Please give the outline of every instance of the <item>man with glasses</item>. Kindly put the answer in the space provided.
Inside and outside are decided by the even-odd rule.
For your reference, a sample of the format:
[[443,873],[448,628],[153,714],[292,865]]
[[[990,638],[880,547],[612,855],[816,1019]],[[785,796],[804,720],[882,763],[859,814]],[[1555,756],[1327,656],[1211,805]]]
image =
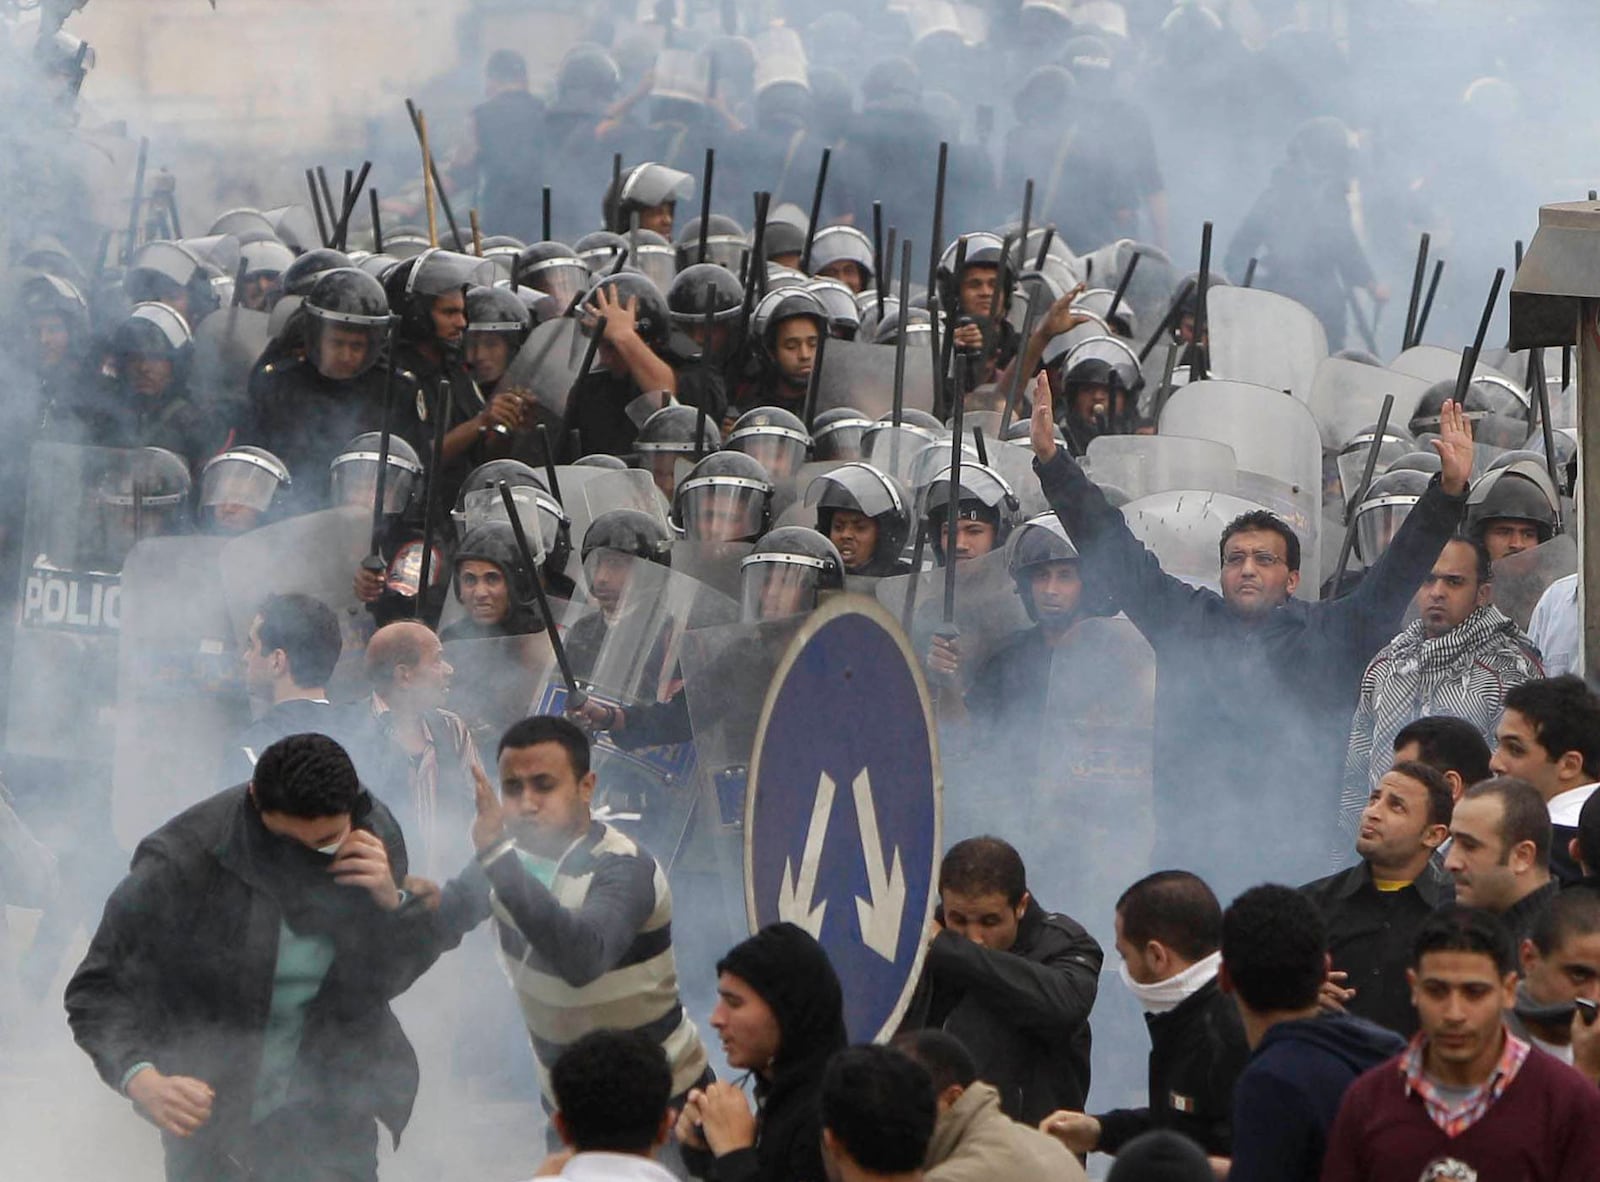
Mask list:
[[1147,638],[1157,654],[1154,772],[1157,864],[1181,865],[1216,883],[1221,895],[1262,879],[1303,877],[1326,859],[1336,820],[1339,779],[1360,678],[1370,658],[1395,634],[1408,603],[1461,519],[1473,457],[1470,429],[1458,405],[1446,406],[1435,445],[1443,469],[1357,591],[1341,599],[1316,604],[1293,598],[1300,585],[1300,541],[1288,524],[1264,510],[1241,515],[1224,530],[1220,544],[1220,593],[1168,575],[1072,458],[1057,446],[1048,383],[1036,382],[1031,437],[1043,491],[1080,551],[1084,575],[1105,589]]

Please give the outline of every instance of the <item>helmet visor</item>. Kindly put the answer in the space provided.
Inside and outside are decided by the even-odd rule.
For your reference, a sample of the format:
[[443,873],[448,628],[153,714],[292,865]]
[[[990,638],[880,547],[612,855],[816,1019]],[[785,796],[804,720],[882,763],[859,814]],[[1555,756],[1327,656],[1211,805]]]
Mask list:
[[708,542],[729,542],[753,539],[761,533],[768,494],[767,489],[752,482],[731,479],[689,483],[681,492],[680,522],[688,540]]
[[1416,498],[1384,498],[1384,503],[1370,505],[1362,508],[1357,519],[1356,550],[1365,565],[1370,566],[1385,552],[1399,528],[1416,504]]
[[[1338,455],[1337,464],[1342,495],[1347,503],[1355,496],[1371,446],[1371,438],[1367,435],[1359,444],[1353,441]],[[1410,442],[1388,437],[1379,447],[1376,474],[1381,474],[1396,460],[1415,449]]]
[[519,274],[519,282],[550,295],[564,311],[591,282],[591,270],[580,260],[568,258],[547,261],[524,270]]
[[814,455],[818,461],[851,461],[861,459],[863,433],[866,425],[862,423],[847,423],[820,433],[814,439]]
[[386,321],[360,323],[357,319],[341,320],[307,304],[301,304],[307,313],[306,333],[307,355],[318,372],[331,381],[349,381],[369,371],[378,361],[387,327]]
[[916,459],[930,444],[938,442],[927,429],[904,427],[896,428],[888,424],[876,424],[863,438],[863,459],[905,483],[915,486],[914,473]]
[[[334,460],[330,479],[331,499],[334,506],[354,506],[370,512],[377,496],[378,457],[376,453],[352,453]],[[415,488],[418,474],[396,463],[391,456],[384,488],[384,515],[395,516],[403,512],[409,503]]]
[[727,449],[744,453],[761,463],[773,481],[780,482],[791,477],[805,461],[807,448],[801,440],[782,435],[763,433],[749,433],[741,436],[737,434],[727,443]]
[[[559,535],[560,522],[538,496],[535,489],[525,486],[514,486],[509,489],[529,545],[535,550],[533,557],[536,563],[554,548]],[[508,522],[509,518],[499,489],[479,489],[464,494],[462,516],[458,523],[462,538],[479,526],[491,522]]]
[[269,508],[280,485],[279,478],[266,467],[241,459],[223,458],[207,467],[202,476],[200,506],[205,509],[214,509],[223,506],[236,506],[262,513]]
[[808,613],[816,606],[818,583],[823,572],[816,566],[795,562],[773,561],[771,556],[753,556],[743,561],[741,573],[741,620],[748,622],[779,619]]

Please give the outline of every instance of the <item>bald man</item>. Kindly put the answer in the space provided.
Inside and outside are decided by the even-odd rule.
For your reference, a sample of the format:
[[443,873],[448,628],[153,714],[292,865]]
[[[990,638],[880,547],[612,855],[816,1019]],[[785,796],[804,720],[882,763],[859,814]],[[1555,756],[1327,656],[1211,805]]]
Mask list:
[[453,872],[472,853],[466,836],[474,814],[473,769],[479,758],[467,726],[459,715],[442,708],[453,670],[445,659],[439,639],[428,627],[413,621],[399,621],[380,628],[368,643],[364,661],[372,692],[367,700],[357,703],[351,725],[353,758],[364,783],[397,814],[411,848],[412,863],[421,875],[434,880]]

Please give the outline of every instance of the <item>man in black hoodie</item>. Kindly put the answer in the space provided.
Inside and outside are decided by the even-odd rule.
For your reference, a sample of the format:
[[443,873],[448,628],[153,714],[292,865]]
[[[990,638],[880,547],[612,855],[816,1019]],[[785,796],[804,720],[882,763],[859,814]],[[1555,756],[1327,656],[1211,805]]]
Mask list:
[[1286,886],[1262,885],[1240,894],[1223,916],[1219,983],[1237,1002],[1252,1053],[1234,1088],[1232,1157],[1228,1182],[1317,1182],[1330,1130],[1345,1092],[1358,1076],[1404,1049],[1404,1041],[1393,1032],[1346,1014],[1322,1014],[1318,999],[1330,967],[1325,930],[1315,907],[1305,896]]
[[820,1089],[829,1058],[847,1045],[841,986],[820,944],[795,924],[772,924],[733,948],[717,965],[719,1002],[711,1018],[730,1066],[754,1074],[757,1111],[753,1113],[741,1087],[722,1081],[691,1091],[677,1123],[677,1136],[691,1175],[716,1182],[819,1182],[822,1178]]
[[1098,943],[1073,918],[1045,911],[1027,891],[1025,866],[1015,848],[998,838],[985,836],[960,841],[944,856],[939,875],[940,907],[930,932],[924,970],[901,1029],[943,1028],[971,1051],[977,1061],[979,1077],[998,1089],[1004,1113],[1032,1126],[1057,1109],[1081,1109],[1090,1088],[1090,1018],[1104,956]]

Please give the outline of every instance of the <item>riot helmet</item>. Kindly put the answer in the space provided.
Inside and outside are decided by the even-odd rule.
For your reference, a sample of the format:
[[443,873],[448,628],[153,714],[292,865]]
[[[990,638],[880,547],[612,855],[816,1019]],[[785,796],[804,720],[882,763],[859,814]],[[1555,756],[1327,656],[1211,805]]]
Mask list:
[[836,407],[818,414],[812,424],[813,456],[818,461],[854,461],[862,458],[863,435],[874,423],[854,407]]
[[283,244],[272,221],[262,211],[245,207],[226,211],[215,219],[207,230],[208,235],[232,235],[243,245],[269,240]]
[[[184,386],[193,350],[193,341],[187,324],[178,311],[163,302],[145,302],[136,305],[113,333],[110,351],[112,364],[121,386],[141,396],[158,397]],[[158,364],[164,362],[171,368],[164,370]]]
[[822,593],[844,589],[844,564],[832,542],[816,531],[802,526],[784,526],[766,535],[740,563],[741,585],[741,618],[749,622],[778,619],[809,613],[817,607]]
[[824,278],[812,280],[801,288],[817,298],[827,312],[829,335],[835,339],[854,340],[860,331],[861,316],[854,298],[849,288],[837,280]]
[[688,335],[701,349],[705,348],[705,323],[708,312],[713,322],[713,354],[724,351],[717,338],[726,337],[725,330],[738,323],[743,306],[744,290],[735,274],[713,262],[687,266],[675,276],[666,294],[672,323],[677,330]]
[[629,264],[649,277],[662,292],[669,289],[677,269],[676,254],[670,242],[662,235],[650,230],[641,229],[630,233],[631,254]]
[[1366,566],[1372,566],[1387,548],[1403,522],[1426,491],[1433,478],[1428,474],[1414,469],[1393,469],[1373,479],[1355,512],[1356,536],[1355,544],[1356,552]]
[[262,211],[277,237],[298,254],[323,246],[313,213],[306,205],[292,204]]
[[[1020,504],[1007,481],[996,471],[980,463],[964,461],[961,470],[959,491],[956,497],[958,519],[991,526],[993,531],[986,553],[1004,545],[1019,514]],[[927,523],[928,535],[940,564],[946,561],[944,546],[951,494],[951,472],[948,466],[936,474],[923,495],[922,515]]]
[[522,301],[506,287],[479,287],[468,288],[466,300],[465,360],[470,374],[481,386],[490,387],[502,378],[532,329],[532,315]]
[[[330,483],[331,501],[334,506],[354,506],[368,512],[372,510],[377,493],[377,483],[382,437],[380,432],[366,432],[352,439],[330,465]],[[390,434],[383,502],[383,515],[396,518],[406,511],[420,482],[424,467],[412,446],[397,434]]]
[[301,254],[280,274],[280,285],[282,294],[303,297],[307,296],[323,274],[338,268],[347,268],[353,265],[345,253],[329,248],[317,248]]
[[[906,311],[904,334],[907,340],[907,349],[925,348],[933,330],[931,317],[926,309],[913,307]],[[874,325],[872,343],[884,345],[895,345],[901,333],[902,314],[898,306],[891,309],[886,303],[883,317]]]
[[[939,299],[943,308],[955,310],[957,315],[992,317],[994,313],[994,300],[1005,300],[1010,269],[1005,242],[998,236],[984,231],[962,236],[948,246],[940,258],[937,271]],[[970,311],[962,305],[961,291],[967,272],[975,267],[992,268],[995,273],[992,294],[986,297],[978,293],[973,297],[980,302],[984,299],[990,300],[987,309],[981,306]],[[956,263],[964,242],[965,251],[960,275],[956,274]]]
[[[816,530],[835,542],[850,574],[873,576],[895,573],[910,533],[912,518],[910,499],[897,480],[866,463],[848,462],[815,478],[805,493],[807,502],[816,506]],[[869,546],[864,546],[862,519],[870,519],[875,536]],[[837,538],[834,527],[837,521],[841,528]],[[841,511],[848,515],[844,520],[837,519]]]
[[[460,253],[431,247],[415,257],[405,260],[390,271],[383,283],[391,308],[400,318],[400,334],[414,342],[430,342],[444,349],[460,348],[464,334],[464,312],[465,292],[472,286],[491,285],[495,277],[494,265],[486,260]],[[462,333],[453,336],[442,334],[435,321],[434,308],[439,298],[458,294],[462,300]]]
[[580,457],[572,462],[571,466],[598,469],[609,471],[626,471],[629,465],[619,457],[605,453],[593,453]]
[[722,543],[752,541],[766,532],[770,519],[773,485],[766,471],[758,461],[740,452],[719,452],[701,459],[676,488],[672,523],[691,541]]
[[[1137,321],[1133,308],[1126,297],[1116,304],[1114,313],[1111,307],[1117,295],[1111,290],[1097,288],[1084,291],[1072,302],[1074,310],[1089,314],[1106,327],[1108,332],[1125,339],[1136,337],[1138,330]],[[1059,292],[1054,298],[1058,300],[1063,292]]]
[[90,565],[98,569],[117,570],[130,549],[141,539],[180,533],[185,529],[192,484],[189,467],[181,457],[163,448],[146,447],[124,453],[103,472],[91,495],[100,532],[100,546]]
[[505,519],[498,485],[503,482],[511,488],[544,488],[544,478],[529,465],[519,460],[503,458],[489,461],[472,469],[461,483],[452,515],[458,536],[463,536],[493,515],[490,511],[492,506],[500,506],[500,518]]
[[626,169],[609,184],[602,203],[603,224],[614,232],[625,233],[632,227],[636,218],[639,228],[671,236],[675,204],[692,198],[696,188],[694,176],[657,163],[647,162]]
[[273,453],[254,446],[238,446],[223,452],[209,460],[201,470],[199,508],[206,525],[216,534],[240,534],[254,528],[269,516],[279,492],[292,484],[288,467]]
[[351,381],[371,369],[378,361],[385,343],[390,317],[389,304],[382,285],[376,279],[354,267],[340,267],[321,273],[302,303],[307,361],[324,377],[333,381]]
[[[1463,397],[1462,414],[1472,425],[1475,444],[1499,449],[1519,449],[1526,443],[1530,429],[1530,408],[1527,395],[1499,375],[1479,374],[1472,379]],[[1435,383],[1427,389],[1417,403],[1409,423],[1410,432],[1417,438],[1439,434],[1443,403],[1455,397],[1456,379],[1449,379]]]
[[1060,363],[1064,413],[1086,423],[1106,423],[1102,430],[1127,430],[1137,409],[1137,400],[1144,383],[1137,356],[1125,342],[1111,336],[1094,336],[1081,341],[1066,353]]
[[242,306],[259,311],[270,311],[283,292],[282,276],[295,261],[294,253],[273,237],[243,243],[240,248],[243,287],[237,298]]
[[[1342,494],[1347,504],[1355,494],[1369,454],[1378,437],[1376,423],[1359,429],[1340,449],[1336,460]],[[1388,471],[1396,460],[1415,451],[1416,442],[1403,429],[1392,426],[1386,428],[1378,449],[1377,473]]]
[[136,251],[128,267],[123,286],[127,297],[135,303],[163,303],[179,312],[189,324],[197,324],[220,304],[211,284],[216,272],[189,243],[163,240],[147,243]]
[[519,283],[550,295],[565,311],[588,286],[592,277],[589,268],[574,250],[560,242],[544,241],[532,244],[519,252],[516,273]]
[[581,558],[586,567],[595,551],[607,550],[646,560],[664,566],[669,566],[673,541],[671,533],[656,516],[636,509],[621,508],[605,511],[593,520],[582,539]]
[[832,279],[843,284],[855,294],[871,290],[875,279],[873,242],[860,229],[846,225],[820,227],[813,239],[810,263],[812,276]]
[[668,346],[671,324],[671,315],[666,299],[659,288],[645,275],[639,272],[624,271],[598,279],[584,298],[582,305],[585,315],[585,333],[591,331],[587,321],[597,313],[597,294],[605,289],[613,301],[632,302],[637,334],[653,350],[660,353]]
[[1532,526],[1534,545],[1548,541],[1557,530],[1559,519],[1559,494],[1550,479],[1542,456],[1518,460],[1487,472],[1476,480],[1468,493],[1463,528],[1468,535],[1486,544],[1495,560],[1529,547],[1532,540],[1512,536],[1518,526]]
[[795,473],[808,457],[812,439],[799,416],[776,406],[760,406],[745,412],[735,423],[725,445],[727,450],[745,453],[760,462],[774,481],[786,480]]
[[572,46],[560,61],[555,84],[555,95],[550,110],[565,114],[602,114],[615,99],[621,78],[616,62],[601,45],[585,41]]
[[[38,274],[25,281],[18,296],[21,312],[28,321],[27,345],[33,365],[40,370],[52,369],[81,354],[89,344],[90,319],[87,301],[75,285],[63,278],[50,274]],[[47,321],[60,320],[60,331]]]
[[640,427],[634,446],[634,466],[650,471],[656,487],[670,500],[674,497],[679,464],[688,464],[701,457],[718,451],[722,445],[720,432],[712,417],[691,406],[673,403],[652,413]]
[[863,431],[861,439],[862,459],[903,481],[909,480],[916,458],[927,445],[947,441],[945,427],[933,415],[915,408],[903,408],[899,428],[894,428],[892,413],[884,415]]
[[[713,213],[708,222],[705,263],[719,266],[737,275],[749,246],[743,228],[733,218]],[[700,220],[698,216],[689,221],[677,236],[675,244],[679,272],[699,263],[699,238]]]
[[387,253],[380,254],[369,254],[361,258],[355,264],[358,269],[376,279],[382,284],[390,271],[403,260]]
[[1062,562],[1079,563],[1079,552],[1054,512],[1046,512],[1027,519],[1018,526],[1010,539],[1007,561],[1008,571],[1030,619],[1039,624],[1041,617],[1064,625],[1082,616],[1111,614],[1115,610],[1107,603],[1090,604],[1081,585],[1074,602],[1068,605],[1063,598],[1052,597],[1043,613],[1035,599],[1034,575],[1036,571],[1052,563]]
[[384,236],[385,251],[403,261],[411,259],[435,248],[429,235],[423,229],[407,226],[397,226]]
[[[508,478],[507,482],[520,522],[542,570],[546,585],[565,594],[570,592],[572,585],[565,574],[566,561],[571,552],[571,521],[558,501],[539,484],[514,484]],[[487,522],[509,522],[504,501],[496,485],[493,491],[483,488],[463,492],[461,499],[466,532],[471,532]]]
[[587,268],[591,279],[611,273],[615,268],[619,255],[626,262],[631,253],[629,240],[622,235],[606,230],[589,233],[578,239],[573,248],[579,258]]

